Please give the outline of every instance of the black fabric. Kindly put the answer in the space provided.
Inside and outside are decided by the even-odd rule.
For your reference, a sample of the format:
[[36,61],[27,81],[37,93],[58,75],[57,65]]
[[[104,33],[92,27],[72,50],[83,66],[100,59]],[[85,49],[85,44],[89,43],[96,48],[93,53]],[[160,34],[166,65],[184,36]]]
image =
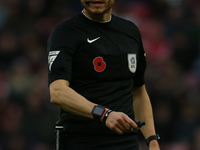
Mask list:
[[135,135],[129,136],[131,135],[125,135],[103,136],[95,135],[91,136],[87,134],[86,135],[82,135],[76,134],[74,135],[68,135],[66,139],[65,140],[65,146],[64,150],[139,150],[137,142],[137,138]]
[[[142,86],[144,83],[144,75],[146,64],[140,33],[137,27],[131,22],[112,15],[112,20],[107,23],[101,23],[92,21],[87,18],[81,13],[72,18],[71,20],[65,22],[54,29],[48,41],[49,65],[49,71],[48,75],[50,84],[54,81],[60,79],[68,80],[70,83],[70,87],[90,101],[106,107],[114,111],[118,111],[123,112],[134,120],[133,101],[133,96],[132,91],[134,87]],[[112,137],[111,141],[117,145],[119,141],[116,140],[117,134],[106,127],[104,124],[98,123],[92,119],[73,115],[62,110],[61,118],[65,121],[64,127],[66,133],[72,135],[89,135],[93,136],[95,135]],[[131,134],[122,136],[117,140],[128,141],[134,135],[136,135],[136,130]],[[91,137],[88,137],[86,145],[91,142]],[[137,143],[128,143],[133,146]]]

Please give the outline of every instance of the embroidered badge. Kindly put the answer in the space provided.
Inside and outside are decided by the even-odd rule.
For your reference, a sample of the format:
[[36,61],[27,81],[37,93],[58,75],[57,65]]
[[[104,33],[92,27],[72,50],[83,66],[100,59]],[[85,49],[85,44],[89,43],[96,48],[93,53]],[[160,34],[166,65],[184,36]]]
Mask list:
[[136,54],[128,54],[128,64],[129,70],[133,73],[137,72],[136,71],[137,65],[137,59]]
[[95,71],[100,72],[104,71],[106,67],[106,64],[102,57],[98,56],[100,57],[96,57],[93,61],[93,63]]
[[49,71],[51,71],[51,68],[53,63],[60,52],[61,51],[50,51],[48,57],[48,58]]

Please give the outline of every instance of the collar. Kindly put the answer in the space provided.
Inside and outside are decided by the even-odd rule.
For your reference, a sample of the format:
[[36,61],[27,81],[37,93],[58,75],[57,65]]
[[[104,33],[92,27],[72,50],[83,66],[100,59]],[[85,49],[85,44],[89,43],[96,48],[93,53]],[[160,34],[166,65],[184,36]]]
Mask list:
[[109,23],[111,21],[112,17],[112,16],[111,14],[110,20],[106,21],[96,21],[90,18],[85,14],[83,10],[82,9],[82,13],[85,17],[94,22],[101,23]]

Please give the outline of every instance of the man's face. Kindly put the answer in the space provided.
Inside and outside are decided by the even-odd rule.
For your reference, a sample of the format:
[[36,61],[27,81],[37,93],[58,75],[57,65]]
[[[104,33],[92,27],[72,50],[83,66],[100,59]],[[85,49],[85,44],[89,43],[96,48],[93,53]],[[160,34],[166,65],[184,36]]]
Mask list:
[[[115,0],[81,0],[82,5],[87,12],[94,15],[104,15],[105,13],[109,13],[109,12],[111,13],[112,8],[114,4]],[[87,2],[89,3],[84,3]]]

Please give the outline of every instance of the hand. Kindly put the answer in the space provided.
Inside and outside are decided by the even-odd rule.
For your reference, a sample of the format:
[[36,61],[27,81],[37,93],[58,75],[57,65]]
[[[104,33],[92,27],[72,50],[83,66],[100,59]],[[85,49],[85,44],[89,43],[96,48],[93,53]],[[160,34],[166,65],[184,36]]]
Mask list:
[[158,140],[152,140],[149,144],[149,150],[160,150],[159,145],[157,141]]
[[123,134],[124,132],[128,132],[133,131],[133,127],[134,128],[138,130],[139,129],[136,123],[130,118],[125,114],[121,112],[118,112],[112,111],[109,115],[105,123],[107,127],[111,129],[112,130],[116,131],[119,134]]

